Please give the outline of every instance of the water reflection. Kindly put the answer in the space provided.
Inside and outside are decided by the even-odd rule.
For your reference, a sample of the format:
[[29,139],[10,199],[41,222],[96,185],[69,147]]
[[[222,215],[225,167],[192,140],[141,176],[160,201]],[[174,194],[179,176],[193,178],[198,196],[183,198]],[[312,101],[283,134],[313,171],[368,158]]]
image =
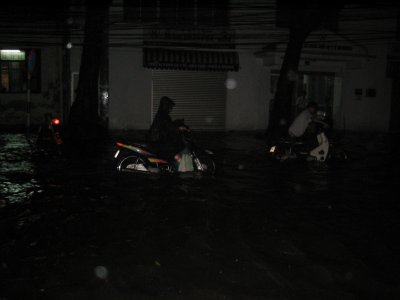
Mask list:
[[35,176],[35,166],[31,159],[32,159],[32,149],[28,138],[23,134],[0,134],[0,159],[1,163],[0,174],[0,207],[10,204],[27,201],[29,200],[35,190],[39,188],[39,184]]
[[[398,178],[396,162],[385,154],[375,155],[370,145],[367,160],[363,151],[362,141],[356,145],[352,161],[341,164],[274,162],[267,159],[264,140],[251,135],[230,134],[198,136],[199,143],[216,152],[217,172],[213,177],[192,176],[185,174],[179,176],[151,177],[116,173],[113,167],[114,137],[98,153],[64,158],[36,157],[24,135],[4,135],[0,135],[1,157],[0,190],[3,208],[9,204],[22,203],[29,204],[19,210],[1,210],[8,237],[1,249],[10,249],[4,261],[9,265],[14,261],[12,255],[16,248],[22,264],[13,264],[11,275],[0,278],[6,280],[9,293],[15,295],[18,289],[14,274],[23,274],[22,282],[31,282],[34,276],[42,276],[35,284],[47,285],[46,290],[59,291],[92,290],[95,283],[93,277],[118,291],[130,290],[132,286],[152,295],[167,294],[174,300],[174,289],[192,296],[187,290],[194,287],[192,277],[202,288],[210,290],[217,286],[228,293],[234,289],[246,296],[255,294],[260,299],[271,298],[271,289],[282,295],[290,285],[290,293],[305,299],[322,298],[312,293],[326,287],[326,295],[336,294],[338,300],[347,291],[355,298],[364,298],[378,282],[400,281],[399,242],[395,238],[400,231],[398,220],[399,202],[387,191],[395,191]],[[125,140],[136,140],[136,133],[120,133]],[[50,280],[48,274],[55,274],[54,282]],[[379,293],[388,286],[378,286]],[[51,299],[59,299],[54,291]],[[23,296],[10,298],[29,299]],[[25,273],[20,270],[26,265]]]

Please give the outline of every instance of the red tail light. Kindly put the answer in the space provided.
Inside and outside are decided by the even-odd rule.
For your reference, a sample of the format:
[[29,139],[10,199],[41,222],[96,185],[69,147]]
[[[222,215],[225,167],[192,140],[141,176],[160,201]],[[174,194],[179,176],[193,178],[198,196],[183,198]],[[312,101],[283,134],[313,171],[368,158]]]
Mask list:
[[54,119],[50,122],[54,125],[59,125],[61,123],[59,119],[56,118]]

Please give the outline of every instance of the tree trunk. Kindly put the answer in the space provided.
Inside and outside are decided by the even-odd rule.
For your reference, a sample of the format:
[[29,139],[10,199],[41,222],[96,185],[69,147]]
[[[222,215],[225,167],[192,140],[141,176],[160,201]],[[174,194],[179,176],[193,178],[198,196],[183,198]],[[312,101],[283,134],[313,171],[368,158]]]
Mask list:
[[297,78],[297,73],[303,45],[308,36],[312,31],[322,27],[323,23],[340,9],[340,5],[333,3],[331,7],[327,7],[323,5],[314,7],[310,9],[293,9],[290,14],[289,39],[281,69],[276,93],[271,106],[268,130],[269,135],[275,136],[281,136],[286,135],[288,127],[293,117],[291,114],[292,99]]
[[304,29],[295,27],[290,29],[289,39],[279,77],[278,81],[277,90],[273,103],[272,109],[269,122],[269,130],[275,134],[282,135],[284,130],[287,128],[288,122],[292,119],[291,112],[292,99],[295,86],[295,81],[297,78],[297,73],[303,44],[308,34]]
[[104,51],[108,42],[107,36],[108,26],[107,22],[109,6],[111,1],[94,3],[90,1],[87,5],[83,48],[80,69],[76,98],[71,108],[69,124],[69,130],[71,139],[76,141],[100,139],[103,132],[99,115],[99,82],[101,66],[104,61]]

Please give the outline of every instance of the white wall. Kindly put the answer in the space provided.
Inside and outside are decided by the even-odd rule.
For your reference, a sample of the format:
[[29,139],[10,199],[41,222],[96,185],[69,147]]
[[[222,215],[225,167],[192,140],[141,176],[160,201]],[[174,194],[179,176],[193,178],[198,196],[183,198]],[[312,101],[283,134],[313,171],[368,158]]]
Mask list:
[[[386,77],[387,49],[387,45],[373,45],[368,47],[370,54],[376,55],[376,59],[371,59],[365,63],[363,68],[355,70],[346,70],[342,75],[342,103],[340,113],[340,118],[337,122],[339,127],[357,131],[387,131],[389,128],[390,112],[391,94],[391,79]],[[366,97],[366,88],[371,88],[376,89],[376,98]],[[355,88],[362,89],[363,95],[358,99],[354,93]]]
[[[365,131],[388,131],[389,122],[391,95],[391,80],[386,77],[386,46],[371,46],[368,54],[375,55],[377,59],[371,59],[361,68],[353,70],[347,69],[339,73],[334,67],[330,70],[336,72],[335,84],[341,83],[341,88],[335,90],[335,127],[340,129],[344,127],[348,130]],[[140,49],[118,48],[110,48],[110,129],[148,129],[151,123],[151,101],[152,71],[142,67],[142,53]],[[273,96],[270,92],[270,72],[271,68],[263,66],[262,60],[258,59],[251,53],[240,53],[240,70],[236,72],[228,72],[228,79],[233,79],[236,84],[236,88],[227,90],[226,117],[226,130],[263,130],[267,128],[270,101]],[[367,88],[375,88],[377,92],[376,98],[369,98],[364,95]],[[363,92],[362,100],[358,100],[353,93],[355,88],[361,88]],[[320,64],[321,71],[328,71],[329,67]],[[319,66],[314,65],[316,72]]]
[[[363,45],[364,53],[360,52],[355,57],[338,57],[333,51],[331,55],[327,53],[318,57],[314,55],[315,60],[311,60],[307,66],[304,59],[303,57],[299,66],[299,71],[304,72],[326,72],[335,74],[335,82],[333,110],[334,124],[334,129],[345,129],[355,131],[387,131],[389,127],[391,96],[391,79],[386,77],[388,45],[384,43],[369,45]],[[376,98],[366,97],[366,89],[376,89]],[[362,89],[363,94],[360,99],[355,94],[355,89]],[[270,57],[267,57],[264,63],[268,65],[272,61]],[[279,70],[280,65],[271,66],[270,69]],[[281,59],[275,59],[276,61],[281,62]]]
[[151,123],[151,98],[152,74],[151,70],[143,68],[142,63],[142,50],[129,48],[110,48],[109,71],[109,82],[110,92],[109,90],[110,106],[109,117],[110,121],[109,125],[110,129],[148,129]]
[[[151,105],[152,71],[142,67],[142,53],[140,49],[118,48],[110,48],[110,129],[148,129],[151,123]],[[237,85],[235,89],[228,89],[227,96],[226,121],[226,130],[255,130],[266,129],[268,118],[268,107],[271,96],[269,92],[269,70],[262,66],[262,61],[257,59],[250,53],[240,54],[240,62],[241,68],[239,72],[228,72],[228,78],[234,79]]]
[[258,59],[251,53],[240,53],[239,59],[240,69],[238,72],[228,72],[228,79],[234,79],[237,85],[235,89],[228,89],[227,97],[226,126],[226,130],[255,130],[266,129],[268,120],[269,104],[271,97],[269,90],[270,74],[269,69],[263,66],[262,60]]

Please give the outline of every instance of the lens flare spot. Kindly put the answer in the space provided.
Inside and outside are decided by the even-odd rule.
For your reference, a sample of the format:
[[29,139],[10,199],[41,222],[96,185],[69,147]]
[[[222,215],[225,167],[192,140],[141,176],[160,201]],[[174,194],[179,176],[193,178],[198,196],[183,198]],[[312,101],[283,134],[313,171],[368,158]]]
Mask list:
[[103,280],[107,280],[109,273],[106,267],[102,266],[98,266],[94,268],[94,272],[95,276]]
[[225,82],[225,85],[228,90],[232,90],[236,88],[237,86],[237,82],[236,80],[232,78],[228,78]]

